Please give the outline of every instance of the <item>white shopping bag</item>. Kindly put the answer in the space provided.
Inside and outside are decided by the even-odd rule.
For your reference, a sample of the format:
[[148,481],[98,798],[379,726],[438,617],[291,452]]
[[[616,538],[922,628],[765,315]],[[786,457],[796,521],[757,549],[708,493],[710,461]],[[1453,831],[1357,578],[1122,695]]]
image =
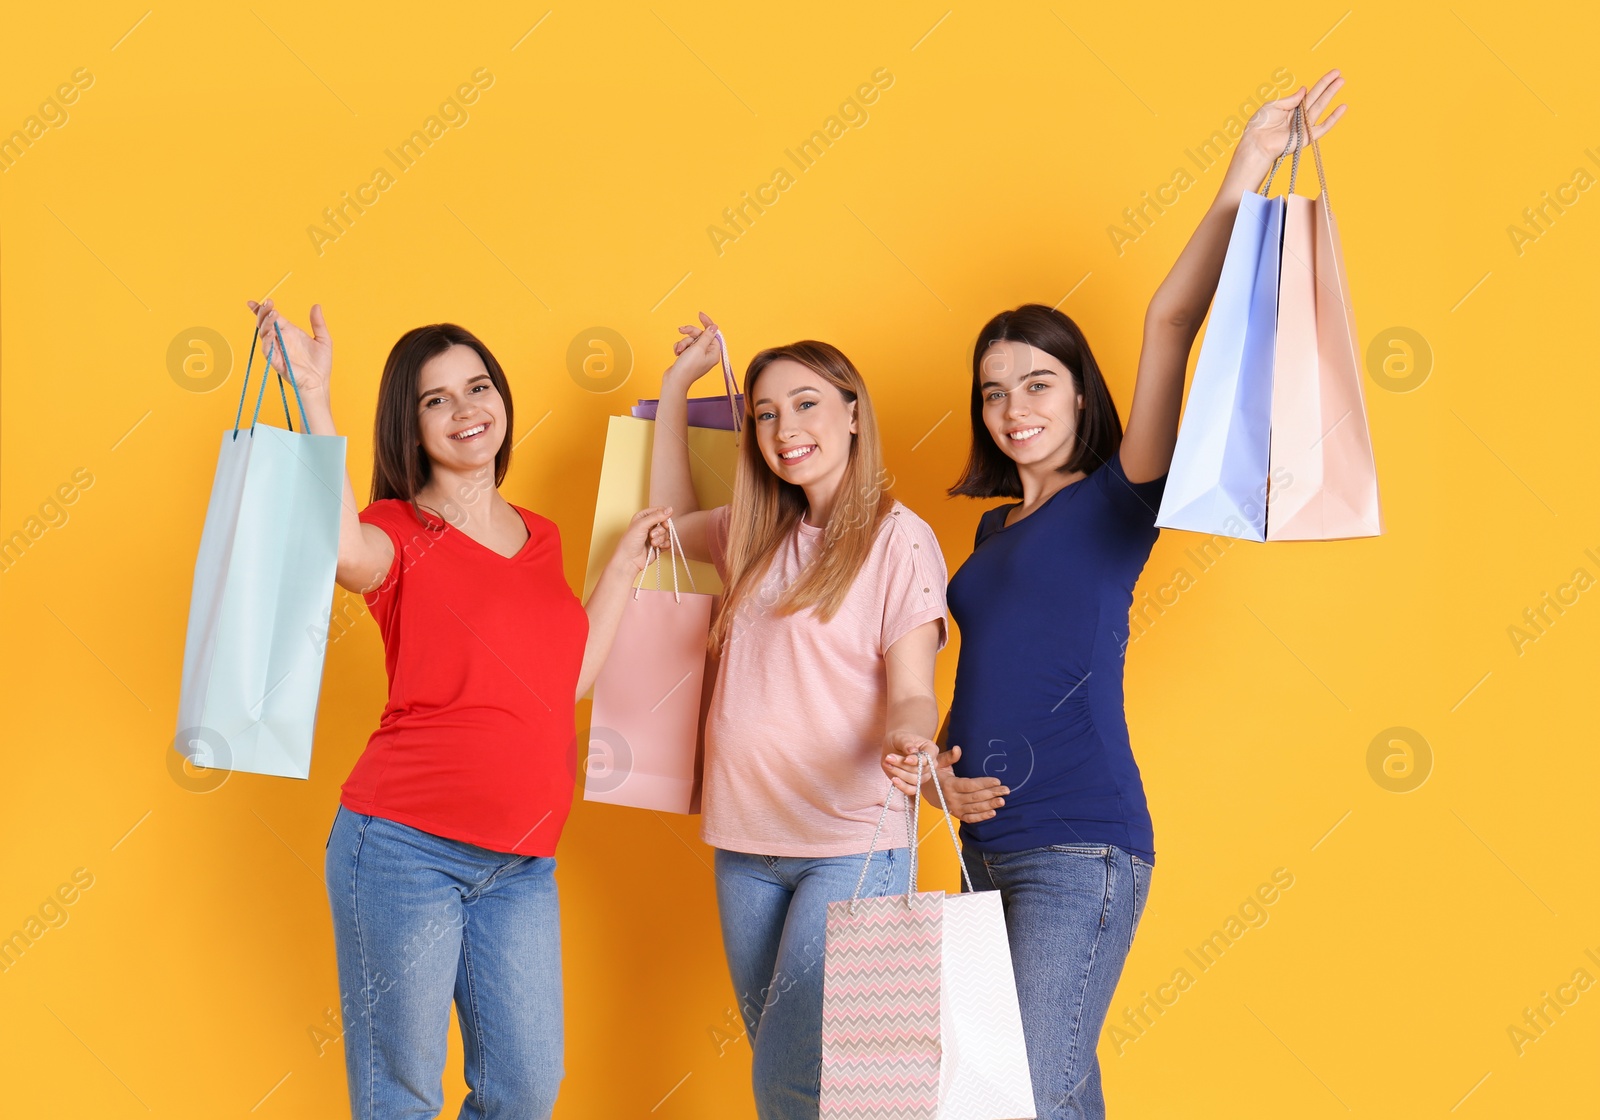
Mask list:
[[1036,1115],[1000,891],[981,891],[943,897],[940,1019],[943,1048],[941,1066],[939,1120],[1012,1120]]
[[337,561],[346,441],[343,437],[308,434],[256,424],[270,367],[264,372],[250,428],[238,428],[255,349],[253,343],[234,429],[224,433],[196,563],[184,654],[175,749],[196,766],[307,779]]

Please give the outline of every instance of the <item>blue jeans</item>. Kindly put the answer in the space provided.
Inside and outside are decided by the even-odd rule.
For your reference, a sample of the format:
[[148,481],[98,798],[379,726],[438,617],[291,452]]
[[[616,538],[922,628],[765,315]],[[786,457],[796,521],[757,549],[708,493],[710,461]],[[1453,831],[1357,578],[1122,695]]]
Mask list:
[[[827,903],[851,898],[866,854],[818,858],[764,856],[716,849],[715,866],[720,921],[730,973],[751,1048],[754,1096],[759,1120],[816,1120],[819,1110],[824,953]],[[862,898],[906,891],[909,862],[904,848],[874,852],[862,889]]]
[[1010,853],[985,853],[968,846],[962,856],[977,890],[1000,890],[1005,912],[1038,1120],[1103,1120],[1106,1112],[1096,1047],[1106,1015],[1148,896],[1152,865],[1113,845],[1077,844],[1052,846]]
[[439,837],[387,819],[356,813],[340,806],[325,850],[326,881],[333,918],[344,1027],[344,1045],[352,1113],[357,1120],[435,1117],[443,1107],[442,1083],[452,998],[462,1027],[468,1093],[458,1116],[464,1120],[525,1120],[550,1117],[563,1073],[563,1018],[558,906],[553,858],[506,854]]

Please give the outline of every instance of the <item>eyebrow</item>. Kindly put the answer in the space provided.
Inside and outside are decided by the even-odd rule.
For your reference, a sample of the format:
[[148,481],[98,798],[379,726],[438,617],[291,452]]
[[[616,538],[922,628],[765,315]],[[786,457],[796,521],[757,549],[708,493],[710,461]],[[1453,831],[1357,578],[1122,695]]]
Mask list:
[[[820,393],[820,390],[813,386],[802,386],[792,390],[785,396],[792,397],[803,392],[815,392]],[[772,403],[771,399],[763,397],[755,402],[756,405],[767,404]]]
[[[1038,376],[1049,376],[1053,377],[1058,376],[1057,372],[1049,369],[1042,368],[1040,369],[1030,370],[1026,375],[1018,379],[1018,383],[1029,380]],[[996,381],[987,381],[980,384],[980,389],[987,389],[993,387],[1001,387],[1001,383]]]
[[[444,387],[437,387],[425,390],[419,395],[419,401],[434,395],[442,394],[446,391]],[[469,379],[466,385],[470,386],[474,383],[481,380],[493,380],[487,372],[475,376]]]

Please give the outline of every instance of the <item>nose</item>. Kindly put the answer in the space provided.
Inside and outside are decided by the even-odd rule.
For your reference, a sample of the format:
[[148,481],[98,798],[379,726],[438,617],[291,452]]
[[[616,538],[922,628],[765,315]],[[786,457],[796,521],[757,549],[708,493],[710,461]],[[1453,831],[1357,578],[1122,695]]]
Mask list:
[[1008,417],[1019,417],[1026,416],[1029,412],[1024,396],[1015,389],[1007,394],[1004,413]]

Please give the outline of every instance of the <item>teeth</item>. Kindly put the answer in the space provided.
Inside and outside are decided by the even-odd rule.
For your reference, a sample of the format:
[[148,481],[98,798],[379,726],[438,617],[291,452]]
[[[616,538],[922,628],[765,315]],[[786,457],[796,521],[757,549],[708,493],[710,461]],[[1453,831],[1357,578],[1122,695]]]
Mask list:
[[480,433],[486,429],[486,425],[479,425],[450,437],[454,439],[464,439]]
[[1016,440],[1024,440],[1042,431],[1042,427],[1035,427],[1015,432],[1009,434],[1009,438]]
[[797,458],[813,449],[815,445],[796,449],[781,454],[780,458],[788,460]]

